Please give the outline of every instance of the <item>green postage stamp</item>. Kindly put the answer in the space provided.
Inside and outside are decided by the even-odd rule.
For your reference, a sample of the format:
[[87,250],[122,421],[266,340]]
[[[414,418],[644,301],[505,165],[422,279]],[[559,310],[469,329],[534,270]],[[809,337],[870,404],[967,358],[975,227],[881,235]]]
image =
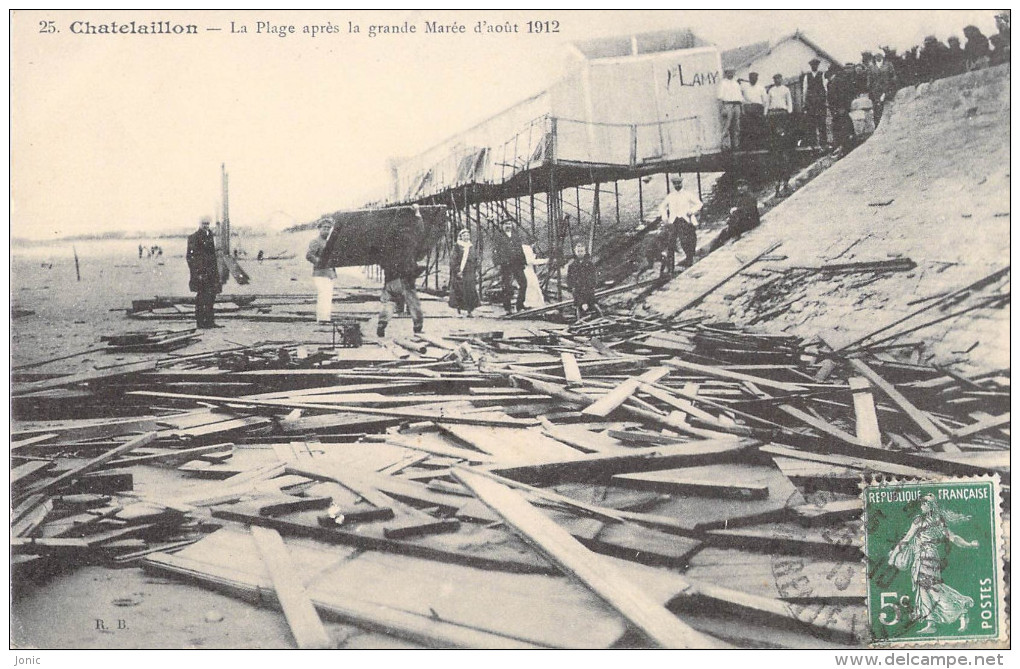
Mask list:
[[864,487],[864,534],[867,564],[869,625],[873,646],[958,644],[981,646],[1002,645],[1008,638],[1003,575],[1003,541],[999,478],[986,476],[924,481],[888,481],[867,483]]

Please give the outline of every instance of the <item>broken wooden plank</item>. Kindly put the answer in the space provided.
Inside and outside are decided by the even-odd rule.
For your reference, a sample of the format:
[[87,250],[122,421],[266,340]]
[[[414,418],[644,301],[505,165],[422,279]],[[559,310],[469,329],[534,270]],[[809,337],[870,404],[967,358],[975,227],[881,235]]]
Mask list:
[[757,441],[728,438],[726,439],[694,441],[685,444],[631,449],[625,453],[596,454],[538,464],[528,463],[504,463],[486,466],[489,471],[508,478],[530,483],[551,483],[572,480],[589,480],[608,479],[612,474],[654,470],[674,467],[707,464],[738,459],[744,451],[756,445]]
[[47,470],[53,467],[54,463],[52,461],[40,460],[34,460],[15,467],[11,471],[10,485],[15,486],[19,485],[41,476]]
[[[328,597],[324,594],[315,593],[312,598],[316,609],[325,617],[435,648],[496,649],[519,649],[540,647],[535,644],[507,636],[409,612],[369,601],[345,597]],[[146,571],[185,579],[237,596],[278,607],[279,603],[268,577],[256,578],[237,570],[213,569],[197,560],[179,555],[158,553],[146,557],[141,564]]]
[[324,627],[314,607],[298,577],[293,563],[281,536],[276,530],[256,526],[252,526],[250,530],[269,573],[276,595],[298,647],[302,649],[316,648],[322,649],[335,647]]
[[564,377],[568,384],[577,383],[582,383],[582,378],[581,373],[576,359],[572,353],[566,352],[561,352],[561,360],[564,372]]
[[949,443],[951,441],[962,440],[988,430],[994,429],[1002,426],[1010,424],[1010,411],[998,416],[990,416],[979,421],[978,422],[950,432],[946,435],[923,443],[921,447],[932,448]]
[[582,410],[583,415],[602,417],[606,417],[614,410],[620,406],[635,393],[642,383],[655,383],[669,374],[671,370],[667,367],[658,367],[650,370],[638,377],[628,379],[613,389],[608,393]]
[[[892,385],[875,372],[865,363],[861,359],[853,358],[848,360],[854,368],[877,387],[895,403],[933,440],[937,440],[946,436],[944,431],[939,428],[926,414],[916,407]],[[952,450],[959,451],[955,446]],[[942,443],[949,444],[948,440]]]
[[750,382],[760,386],[768,387],[792,393],[801,392],[805,390],[804,386],[741,373],[722,368],[694,363],[675,358],[664,361],[667,366],[687,372],[693,372],[712,377],[744,382]]
[[768,486],[759,484],[748,484],[735,481],[729,482],[688,477],[674,470],[667,472],[658,472],[619,474],[613,476],[611,482],[616,485],[639,490],[647,490],[664,493],[728,499],[766,499],[769,494]]
[[171,393],[139,390],[127,393],[134,395],[205,402],[228,406],[272,407],[281,409],[313,409],[334,412],[343,412],[454,423],[501,427],[530,427],[538,422],[533,420],[507,418],[503,419],[485,418],[463,413],[432,412],[409,409],[382,409],[348,405],[340,405],[294,402],[283,400],[256,400],[241,398]]
[[567,574],[591,590],[616,610],[653,642],[664,648],[709,648],[717,646],[715,640],[690,628],[657,602],[638,589],[610,563],[592,553],[551,520],[544,516],[510,489],[465,469],[457,468],[454,472],[455,477],[468,487],[487,505],[495,511],[519,534]]
[[157,361],[145,361],[115,367],[102,369],[32,382],[14,383],[12,389],[12,398],[34,392],[105,379],[139,372],[155,370],[157,366]]
[[47,493],[67,484],[74,480],[79,478],[88,473],[97,470],[118,457],[152,442],[156,437],[156,432],[150,432],[130,440],[119,446],[106,452],[82,465],[74,468],[55,478],[45,482],[32,490],[36,493]]
[[850,377],[848,382],[853,394],[853,398],[856,421],[856,433],[861,442],[870,446],[882,447],[881,433],[874,401],[868,380],[862,377]]

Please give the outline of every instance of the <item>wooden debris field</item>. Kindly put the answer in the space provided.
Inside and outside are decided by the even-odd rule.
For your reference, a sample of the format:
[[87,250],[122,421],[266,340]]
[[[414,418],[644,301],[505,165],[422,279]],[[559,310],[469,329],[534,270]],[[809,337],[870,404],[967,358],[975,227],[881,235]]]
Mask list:
[[968,378],[937,367],[899,362],[863,345],[841,353],[820,341],[750,332],[703,319],[665,320],[613,315],[554,329],[537,325],[413,338],[383,346],[342,349],[299,343],[274,343],[143,362],[60,378],[17,369],[13,382],[11,549],[15,578],[38,579],[79,564],[138,568],[282,610],[297,648],[336,647],[326,622],[340,621],[427,647],[499,648],[763,647],[830,648],[862,645],[866,618],[858,485],[863,477],[998,474],[1009,487],[1009,371]]

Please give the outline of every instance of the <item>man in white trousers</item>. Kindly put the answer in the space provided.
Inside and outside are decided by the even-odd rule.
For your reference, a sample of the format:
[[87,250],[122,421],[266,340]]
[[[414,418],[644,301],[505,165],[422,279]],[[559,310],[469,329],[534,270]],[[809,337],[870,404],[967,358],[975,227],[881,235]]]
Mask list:
[[333,219],[329,217],[323,217],[318,224],[318,236],[309,243],[306,259],[313,265],[313,281],[317,289],[316,319],[319,324],[331,323],[332,317],[333,283],[337,275],[333,267],[320,267],[320,260],[325,249],[326,242],[334,225]]

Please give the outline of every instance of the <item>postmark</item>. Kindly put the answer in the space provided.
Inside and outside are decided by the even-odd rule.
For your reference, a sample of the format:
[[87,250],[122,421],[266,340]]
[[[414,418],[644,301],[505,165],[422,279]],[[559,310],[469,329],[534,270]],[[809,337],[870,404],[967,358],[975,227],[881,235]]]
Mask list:
[[915,480],[872,481],[863,485],[864,543],[867,566],[867,595],[870,644],[878,646],[964,644],[978,646],[995,645],[1008,641],[1003,574],[1000,482],[997,476]]

